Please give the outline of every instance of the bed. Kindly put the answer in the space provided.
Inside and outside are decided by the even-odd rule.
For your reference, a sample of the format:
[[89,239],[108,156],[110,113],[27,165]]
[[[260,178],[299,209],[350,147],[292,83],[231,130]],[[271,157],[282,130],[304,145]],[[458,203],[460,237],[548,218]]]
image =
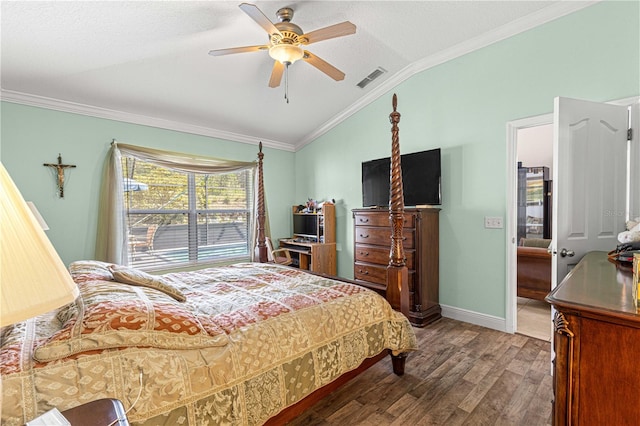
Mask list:
[[[92,260],[74,262],[69,269],[82,294],[75,302],[50,313],[2,329],[0,352],[0,371],[2,375],[2,425],[19,425],[56,406],[60,411],[101,398],[118,398],[128,410],[129,421],[135,425],[202,425],[235,424],[242,425],[279,424],[293,417],[337,387],[391,353],[395,374],[403,374],[405,355],[416,348],[416,338],[406,317],[393,309],[382,296],[347,281],[266,262],[262,168],[262,152],[260,148],[259,161],[258,262],[155,276],[125,266]],[[393,242],[388,281],[399,293],[407,289],[403,255]],[[402,221],[392,235],[400,241]]]

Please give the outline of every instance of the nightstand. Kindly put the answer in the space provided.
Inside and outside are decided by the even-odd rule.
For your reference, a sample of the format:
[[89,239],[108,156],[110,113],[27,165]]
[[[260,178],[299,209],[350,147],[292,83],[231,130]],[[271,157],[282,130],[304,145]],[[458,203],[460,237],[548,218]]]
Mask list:
[[110,399],[106,398],[93,401],[61,412],[64,417],[70,422],[72,426],[107,426],[112,424],[115,426],[129,426],[124,407],[120,401],[116,399]]

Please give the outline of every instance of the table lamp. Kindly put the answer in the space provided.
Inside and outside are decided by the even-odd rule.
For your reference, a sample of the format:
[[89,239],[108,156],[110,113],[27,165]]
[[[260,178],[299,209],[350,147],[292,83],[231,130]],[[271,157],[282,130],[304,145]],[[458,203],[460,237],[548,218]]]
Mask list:
[[74,301],[79,292],[67,269],[36,219],[3,165],[0,163],[0,294],[1,301],[0,310],[0,328],[50,311]]

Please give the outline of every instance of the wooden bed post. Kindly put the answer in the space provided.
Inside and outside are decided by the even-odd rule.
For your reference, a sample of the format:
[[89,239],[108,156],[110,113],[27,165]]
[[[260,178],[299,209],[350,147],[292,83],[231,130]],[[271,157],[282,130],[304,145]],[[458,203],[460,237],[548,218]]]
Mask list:
[[268,262],[267,255],[267,250],[265,242],[265,203],[264,194],[263,171],[263,162],[264,154],[262,151],[262,142],[259,142],[258,165],[258,194],[257,198],[258,202],[257,209],[257,243],[259,258],[259,262],[264,263]]
[[387,283],[386,296],[388,301],[395,309],[399,309],[407,318],[410,311],[410,295],[408,285],[408,270],[406,265],[403,241],[404,201],[399,139],[399,131],[398,124],[400,120],[400,114],[397,110],[397,97],[394,93],[392,101],[393,111],[390,115],[390,121],[392,125],[392,146],[390,176],[390,190],[389,217],[392,229],[389,262],[387,269]]

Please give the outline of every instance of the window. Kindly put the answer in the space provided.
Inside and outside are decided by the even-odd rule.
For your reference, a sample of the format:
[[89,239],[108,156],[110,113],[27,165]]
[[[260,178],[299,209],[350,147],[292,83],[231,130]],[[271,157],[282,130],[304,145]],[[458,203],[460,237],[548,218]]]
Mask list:
[[128,237],[128,259],[131,266],[149,269],[165,269],[201,263],[250,260],[253,213],[254,183],[253,168],[222,173],[204,174],[177,171],[128,156],[122,155],[122,166],[125,214]]

